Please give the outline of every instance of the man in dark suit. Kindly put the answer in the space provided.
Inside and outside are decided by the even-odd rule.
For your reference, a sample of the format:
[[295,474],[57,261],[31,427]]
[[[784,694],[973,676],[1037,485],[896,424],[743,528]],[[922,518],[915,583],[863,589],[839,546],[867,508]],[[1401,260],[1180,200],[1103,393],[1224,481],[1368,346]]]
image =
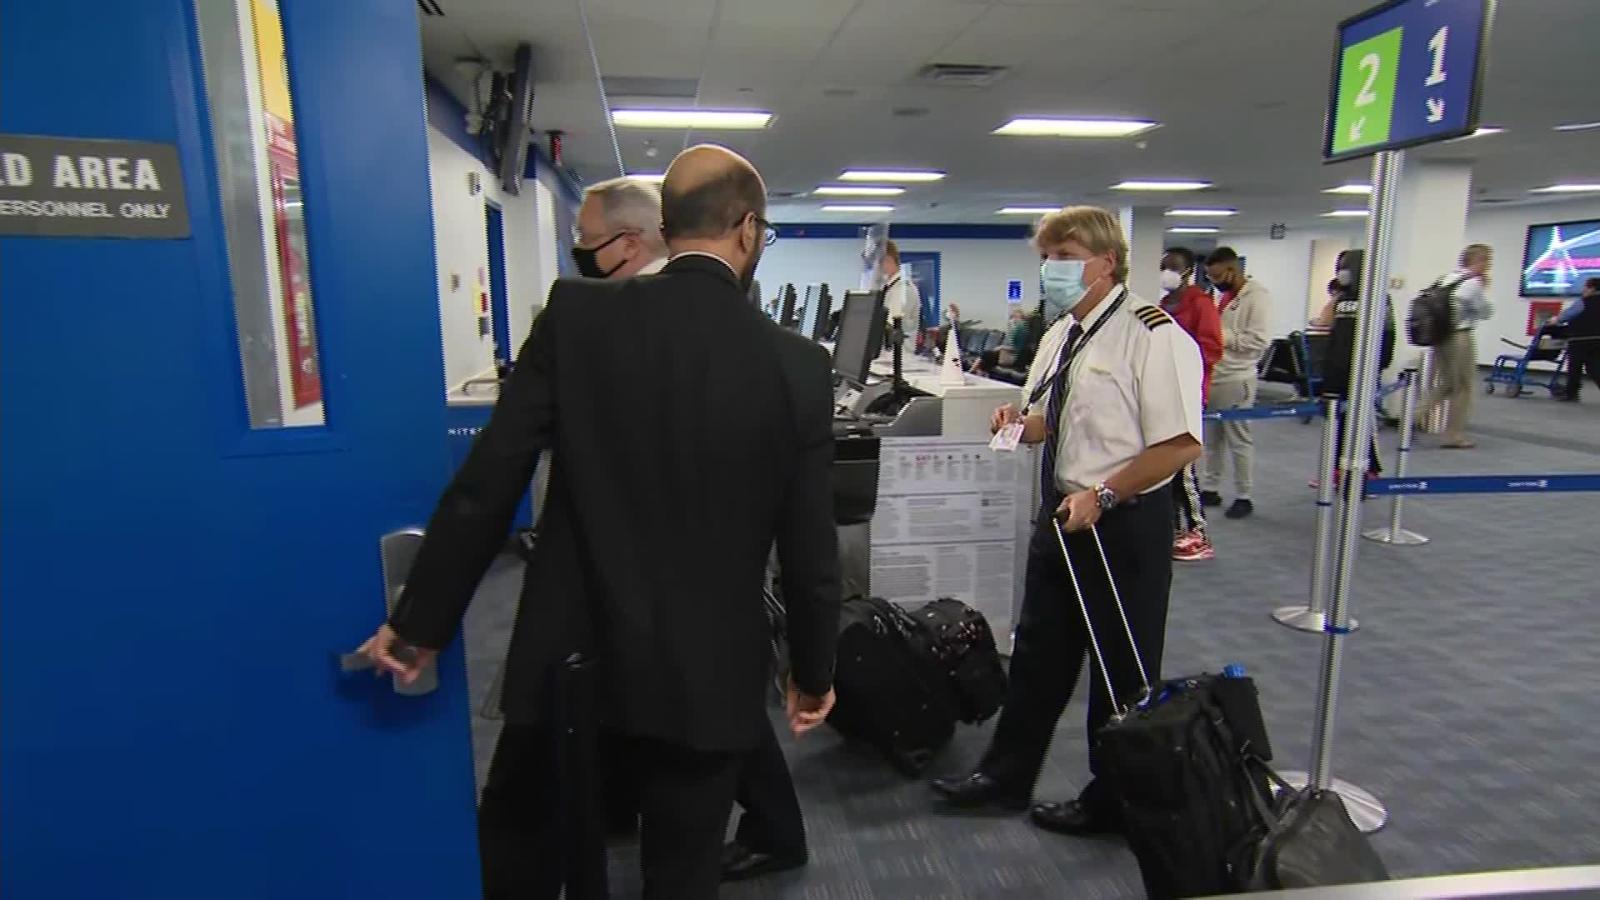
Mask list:
[[381,667],[409,682],[453,636],[477,583],[501,544],[541,450],[555,448],[549,493],[509,652],[503,705],[509,722],[496,752],[480,815],[488,896],[554,897],[559,880],[535,859],[562,828],[549,779],[529,775],[497,784],[497,769],[529,774],[541,768],[502,762],[521,753],[544,759],[551,741],[546,695],[551,674],[575,652],[597,659],[596,714],[602,727],[627,738],[641,783],[641,858],[647,899],[714,898],[721,873],[720,853],[743,758],[772,738],[764,707],[770,640],[760,593],[769,552],[776,543],[787,604],[792,675],[787,705],[796,734],[821,724],[830,709],[840,587],[831,493],[831,366],[825,351],[772,325],[744,297],[768,235],[764,184],[750,163],[725,149],[701,145],[678,156],[663,183],[663,232],[674,257],[661,274],[617,281],[560,279],[526,341],[490,422],[439,503],[394,614],[362,648]]

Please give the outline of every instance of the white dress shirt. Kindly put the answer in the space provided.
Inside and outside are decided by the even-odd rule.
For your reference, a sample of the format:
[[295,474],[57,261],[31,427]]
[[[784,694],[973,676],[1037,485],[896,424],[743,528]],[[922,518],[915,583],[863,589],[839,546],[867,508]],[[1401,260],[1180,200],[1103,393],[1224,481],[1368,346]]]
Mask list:
[[664,256],[654,260],[642,267],[636,274],[641,276],[657,274],[662,271],[669,261],[668,257]]
[[[1201,354],[1194,340],[1161,309],[1128,292],[1127,299],[1070,361],[1067,393],[1060,419],[1056,460],[1056,485],[1064,494],[1086,489],[1111,477],[1147,448],[1186,433],[1201,442]],[[1073,320],[1071,314],[1062,316],[1042,338],[1023,392],[1024,403],[1054,374]],[[1120,286],[1092,309],[1081,326],[1087,334],[1127,289]],[[1027,412],[1044,415],[1051,393],[1046,389]],[[1170,482],[1170,477],[1145,492],[1161,489]]]

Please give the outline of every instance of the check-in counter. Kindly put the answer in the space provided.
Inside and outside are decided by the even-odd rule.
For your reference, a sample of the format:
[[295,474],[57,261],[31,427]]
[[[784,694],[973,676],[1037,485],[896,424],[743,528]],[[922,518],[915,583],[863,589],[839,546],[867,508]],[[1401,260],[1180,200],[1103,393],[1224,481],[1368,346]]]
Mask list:
[[[987,440],[990,436],[990,419],[996,407],[1009,402],[1017,402],[1021,390],[1016,386],[971,374],[963,374],[964,383],[959,385],[942,384],[939,365],[925,358],[913,357],[903,361],[902,378],[912,389],[938,401],[938,430],[932,433],[945,438],[974,438]],[[892,377],[893,361],[886,357],[872,363],[872,374],[885,378]]]

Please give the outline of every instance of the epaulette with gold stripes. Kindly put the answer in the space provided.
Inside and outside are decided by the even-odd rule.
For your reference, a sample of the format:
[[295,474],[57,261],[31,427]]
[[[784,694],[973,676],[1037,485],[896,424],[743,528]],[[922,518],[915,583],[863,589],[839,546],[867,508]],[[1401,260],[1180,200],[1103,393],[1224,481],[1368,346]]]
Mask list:
[[1153,331],[1156,327],[1174,322],[1170,315],[1157,306],[1149,305],[1140,307],[1134,311],[1135,316],[1149,329]]

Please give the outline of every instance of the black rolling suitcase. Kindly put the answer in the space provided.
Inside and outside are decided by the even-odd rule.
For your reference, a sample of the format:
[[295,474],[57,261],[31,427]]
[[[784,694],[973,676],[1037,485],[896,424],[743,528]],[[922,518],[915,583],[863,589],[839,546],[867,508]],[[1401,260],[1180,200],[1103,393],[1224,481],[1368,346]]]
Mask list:
[[960,709],[947,675],[915,649],[917,624],[892,603],[879,598],[851,597],[842,605],[835,674],[836,705],[827,721],[845,737],[871,744],[887,757],[894,766],[909,777],[919,776],[933,757],[951,738]]
[[[1124,834],[1138,861],[1147,893],[1154,900],[1231,893],[1246,887],[1253,865],[1254,850],[1269,827],[1262,813],[1262,798],[1271,796],[1262,760],[1271,756],[1253,682],[1231,665],[1223,675],[1206,674],[1143,685],[1139,692],[1118,694],[1104,668],[1100,641],[1081,593],[1078,602],[1088,628],[1091,648],[1113,702],[1114,716],[1094,737],[1093,750],[1098,772],[1117,799]],[[1099,557],[1120,615],[1123,632],[1142,671],[1143,664],[1122,609],[1121,599],[1101,547]],[[1075,591],[1080,579],[1058,522],[1057,536]]]

